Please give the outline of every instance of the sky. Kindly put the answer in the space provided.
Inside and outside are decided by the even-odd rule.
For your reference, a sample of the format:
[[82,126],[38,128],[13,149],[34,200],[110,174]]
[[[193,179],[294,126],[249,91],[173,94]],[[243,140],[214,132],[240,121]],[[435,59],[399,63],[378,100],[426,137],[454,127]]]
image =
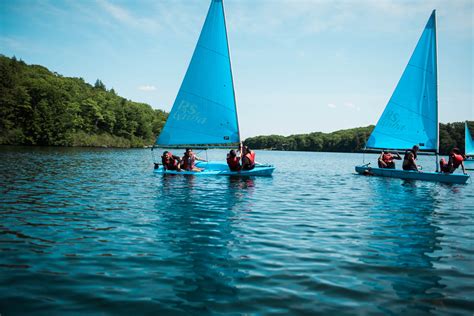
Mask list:
[[[437,9],[439,97],[439,117],[441,122],[474,120],[474,0],[451,0],[395,1],[377,0],[258,0],[224,0],[240,131],[243,139],[250,136],[276,134],[287,135],[319,131],[328,132],[376,123],[388,101],[407,63],[433,9]],[[29,64],[39,64],[65,76],[83,78],[92,85],[98,78],[123,97],[169,111],[173,103],[190,60],[210,3],[206,0],[146,0],[130,1],[116,0],[0,0],[0,54],[10,57],[15,56]]]

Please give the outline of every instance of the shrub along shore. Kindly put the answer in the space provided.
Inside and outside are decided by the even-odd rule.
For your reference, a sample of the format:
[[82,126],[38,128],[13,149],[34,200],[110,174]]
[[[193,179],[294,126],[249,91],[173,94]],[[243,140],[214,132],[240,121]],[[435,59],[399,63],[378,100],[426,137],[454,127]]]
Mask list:
[[[114,89],[107,89],[104,83],[98,79],[93,86],[80,78],[64,77],[39,65],[28,65],[22,61],[0,55],[0,145],[78,146],[93,147],[117,147],[124,148],[148,146],[154,143],[155,136],[159,134],[169,114],[153,108],[147,104],[134,102],[117,95]],[[247,138],[244,143],[254,149],[263,149],[297,151],[342,152],[359,152],[363,150],[366,141],[375,126],[368,126],[326,133],[316,132],[312,133],[286,136],[274,135]],[[464,151],[464,122],[458,123],[440,124],[440,153],[447,154],[454,146]],[[474,122],[470,122],[470,130],[474,132]]]
[[28,65],[22,61],[0,55],[0,144],[11,145],[75,146],[139,147],[152,144],[154,140],[154,136],[160,132],[167,118],[167,113],[161,110],[155,110],[150,105],[131,101],[117,95],[113,89],[107,89],[103,82],[98,79],[94,85],[88,84],[81,78],[74,78],[64,77],[40,65]]

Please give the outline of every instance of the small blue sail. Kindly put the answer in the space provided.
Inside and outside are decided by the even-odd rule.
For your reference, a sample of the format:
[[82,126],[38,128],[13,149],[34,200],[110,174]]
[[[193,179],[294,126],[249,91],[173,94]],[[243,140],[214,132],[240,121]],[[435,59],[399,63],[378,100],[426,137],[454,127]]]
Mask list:
[[468,126],[467,121],[465,123],[465,155],[470,155],[468,156],[474,155],[474,141],[472,137]]
[[166,123],[156,142],[159,146],[188,145],[227,144],[240,142],[240,138],[231,66],[223,5],[222,0],[213,0],[211,4],[203,27],[190,63]]
[[437,63],[436,30],[435,11],[433,11],[410,59],[383,113],[369,138],[366,146],[367,148],[406,149],[410,148],[414,145],[418,145],[422,151],[438,151],[438,119],[437,84]]

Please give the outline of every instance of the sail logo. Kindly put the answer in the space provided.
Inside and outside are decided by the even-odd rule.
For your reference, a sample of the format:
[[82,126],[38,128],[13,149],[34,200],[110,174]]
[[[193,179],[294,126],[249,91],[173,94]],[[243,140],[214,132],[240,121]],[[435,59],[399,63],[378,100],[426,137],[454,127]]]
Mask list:
[[205,116],[202,116],[198,109],[197,105],[186,100],[181,100],[181,101],[177,107],[173,114],[173,119],[177,121],[189,121],[202,125],[206,123],[207,119]]
[[404,130],[406,126],[401,123],[400,119],[399,114],[393,111],[389,110],[384,116],[383,120],[382,121],[382,126],[401,131]]

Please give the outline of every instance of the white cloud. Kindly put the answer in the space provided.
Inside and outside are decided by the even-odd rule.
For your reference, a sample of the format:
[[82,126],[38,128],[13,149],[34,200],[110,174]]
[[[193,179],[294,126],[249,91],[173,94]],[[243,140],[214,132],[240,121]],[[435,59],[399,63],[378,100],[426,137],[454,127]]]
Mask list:
[[330,103],[326,105],[330,108],[335,108],[338,106],[334,105],[336,104]]
[[113,4],[106,0],[99,0],[98,2],[103,9],[113,18],[119,22],[125,25],[143,30],[143,31],[150,32],[156,31],[161,29],[161,25],[156,21],[158,20],[145,17],[135,16],[131,11],[124,8],[116,4]]
[[344,106],[349,109],[359,111],[361,110],[361,108],[350,102],[346,102],[345,104],[344,102]]
[[155,91],[156,89],[156,87],[152,85],[142,85],[144,86],[139,86],[138,88],[139,90],[148,92],[151,91]]
[[377,0],[359,0],[351,1],[339,0],[329,1],[321,0],[317,1],[301,0],[280,0],[278,1],[263,1],[255,2],[250,11],[248,1],[239,1],[227,3],[228,23],[239,32],[264,34],[275,37],[277,33],[279,38],[289,40],[284,35],[291,31],[291,39],[296,39],[319,33],[332,32],[341,32],[368,33],[396,35],[400,33],[400,29],[408,30],[416,33],[420,30],[416,27],[423,27],[432,10],[439,9],[438,14],[442,19],[441,27],[448,27],[454,31],[471,34],[473,9],[472,0],[445,1],[441,0],[409,1]]

